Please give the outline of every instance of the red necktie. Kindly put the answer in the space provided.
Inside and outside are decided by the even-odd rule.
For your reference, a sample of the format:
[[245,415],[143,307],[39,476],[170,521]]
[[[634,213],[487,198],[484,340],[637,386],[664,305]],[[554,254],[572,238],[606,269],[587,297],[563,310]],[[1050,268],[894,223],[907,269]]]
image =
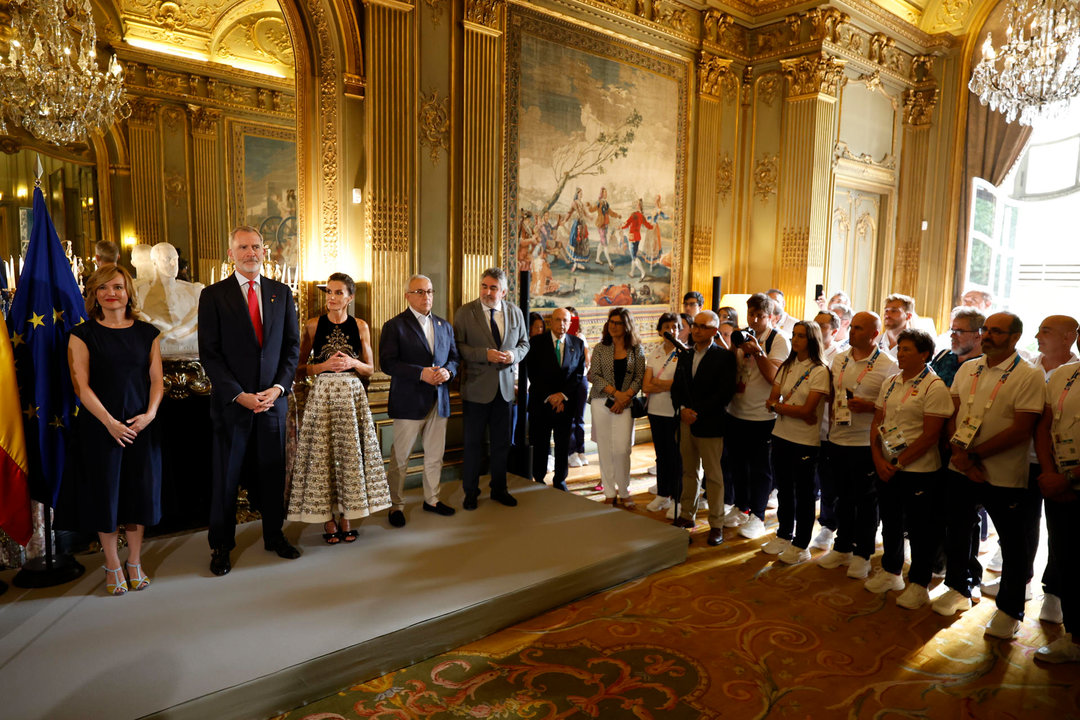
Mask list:
[[255,285],[254,281],[249,281],[247,297],[249,312],[256,337],[261,348],[263,340],[263,329],[259,305],[258,297],[255,290]]

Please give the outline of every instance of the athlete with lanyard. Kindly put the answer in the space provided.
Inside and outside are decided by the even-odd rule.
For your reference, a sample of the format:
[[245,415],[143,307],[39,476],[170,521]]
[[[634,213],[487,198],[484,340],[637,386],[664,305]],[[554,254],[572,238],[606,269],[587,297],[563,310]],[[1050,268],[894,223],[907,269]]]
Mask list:
[[[900,372],[884,383],[878,398],[871,431],[873,460],[879,478],[878,489],[884,551],[880,571],[864,583],[870,592],[904,591],[896,600],[898,606],[909,609],[922,607],[929,602],[928,586],[932,577],[933,565],[942,536],[940,510],[942,497],[940,475],[941,457],[937,447],[943,427],[952,414],[953,405],[948,388],[928,365],[934,350],[934,339],[925,331],[910,329],[900,332],[896,348]],[[902,575],[905,530],[911,545],[911,563],[906,590]]]

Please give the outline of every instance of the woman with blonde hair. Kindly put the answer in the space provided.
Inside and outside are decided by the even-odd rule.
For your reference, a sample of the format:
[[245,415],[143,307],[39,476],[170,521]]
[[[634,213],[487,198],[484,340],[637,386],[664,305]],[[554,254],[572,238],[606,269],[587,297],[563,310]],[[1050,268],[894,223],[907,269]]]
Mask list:
[[[133,281],[129,273],[120,266],[107,266],[93,273],[86,283],[86,306],[89,320],[73,328],[69,339],[68,358],[72,381],[83,410],[75,416],[76,452],[80,462],[76,493],[80,523],[88,530],[97,532],[105,555],[106,592],[119,596],[130,590],[143,590],[151,584],[140,563],[144,530],[161,520],[161,456],[157,425],[153,423],[163,396],[163,378],[158,329],[137,319]],[[123,523],[129,552],[124,568],[118,556],[118,526]]]

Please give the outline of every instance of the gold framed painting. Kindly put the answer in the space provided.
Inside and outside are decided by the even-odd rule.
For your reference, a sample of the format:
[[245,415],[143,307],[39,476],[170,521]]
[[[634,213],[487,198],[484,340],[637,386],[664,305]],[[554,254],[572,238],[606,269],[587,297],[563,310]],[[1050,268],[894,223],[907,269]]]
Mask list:
[[299,254],[297,230],[297,160],[295,132],[291,129],[244,121],[231,121],[228,125],[230,159],[229,163],[230,193],[229,219],[231,227],[247,224],[260,230],[267,248],[267,260],[293,270],[298,266]]
[[670,308],[679,287],[684,248],[688,110],[691,63],[533,10],[511,5],[507,31],[506,152],[505,157],[506,199],[503,255],[516,284],[519,270],[531,270],[530,305],[538,311],[573,304],[584,319],[600,320],[612,306],[644,306],[639,323]]

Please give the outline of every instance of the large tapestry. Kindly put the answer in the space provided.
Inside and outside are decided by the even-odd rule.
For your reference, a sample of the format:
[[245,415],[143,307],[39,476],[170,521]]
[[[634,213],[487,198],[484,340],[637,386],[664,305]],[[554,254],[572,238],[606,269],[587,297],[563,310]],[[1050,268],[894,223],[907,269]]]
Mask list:
[[669,306],[672,287],[678,287],[683,244],[688,64],[516,6],[510,16],[507,52],[507,200],[504,256],[510,259],[510,270],[531,270],[530,304],[538,309],[572,305],[582,309],[622,305]]

